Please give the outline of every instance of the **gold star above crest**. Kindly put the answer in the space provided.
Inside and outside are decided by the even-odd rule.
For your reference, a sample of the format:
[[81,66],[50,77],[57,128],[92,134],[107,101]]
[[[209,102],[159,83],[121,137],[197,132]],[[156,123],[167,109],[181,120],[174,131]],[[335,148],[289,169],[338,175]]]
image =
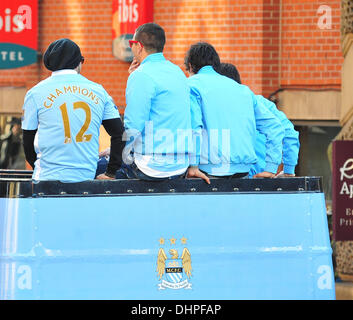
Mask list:
[[175,239],[174,237],[170,239],[169,238],[171,245],[175,245],[176,244],[176,240],[178,239]]
[[165,239],[164,238],[160,238],[159,241],[160,245],[164,245],[165,243]]
[[187,240],[188,239],[184,237],[182,238],[181,239],[182,244],[186,244]]

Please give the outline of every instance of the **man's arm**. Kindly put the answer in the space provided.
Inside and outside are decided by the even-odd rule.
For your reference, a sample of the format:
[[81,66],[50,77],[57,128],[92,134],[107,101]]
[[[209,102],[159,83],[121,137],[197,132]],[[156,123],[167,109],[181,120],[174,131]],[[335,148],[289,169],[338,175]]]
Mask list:
[[110,136],[111,137],[110,154],[109,162],[107,166],[106,172],[98,176],[97,179],[101,180],[106,179],[115,179],[116,175],[116,171],[121,167],[122,163],[122,158],[123,150],[125,146],[125,142],[123,140],[124,127],[119,114],[118,108],[115,104],[111,96],[104,90],[105,97],[104,112],[102,123],[103,127]]
[[109,177],[115,179],[116,171],[121,167],[122,163],[122,155],[125,144],[122,138],[123,136],[124,128],[122,122],[120,118],[114,118],[116,119],[103,120],[102,124],[107,132],[111,136],[110,157],[109,161],[105,175]]
[[300,145],[299,138],[299,133],[295,130],[293,125],[291,122],[283,112],[277,109],[277,106],[271,101],[260,96],[260,100],[264,101],[264,103],[269,110],[280,120],[282,125],[284,129],[283,148],[283,152],[282,161],[284,165],[283,167],[284,175],[293,176],[295,175],[295,167],[298,162],[298,157]]
[[266,164],[264,172],[258,174],[253,177],[274,177],[274,175],[277,171],[278,166],[282,160],[282,149],[284,133],[284,130],[280,122],[262,103],[258,103],[256,98],[254,94],[253,95],[254,110],[255,114],[256,128],[258,131],[266,136],[266,159],[265,157]]
[[201,100],[199,95],[196,89],[191,88],[190,93],[190,100],[191,122],[192,129],[193,149],[189,153],[189,160],[190,166],[187,173],[187,178],[199,178],[203,179],[206,183],[210,184],[210,179],[204,173],[199,170],[198,166],[200,163],[200,158],[202,142],[202,130],[203,124],[202,119]]
[[30,164],[33,170],[34,168],[34,164],[37,159],[37,155],[34,148],[34,141],[37,130],[21,130],[23,131],[22,136],[23,134],[23,144],[26,161]]
[[23,143],[24,151],[26,160],[34,170],[34,164],[37,159],[37,155],[34,148],[34,141],[38,126],[39,122],[38,121],[38,116],[36,103],[31,90],[26,93],[23,108],[23,114],[21,128],[22,126]]
[[126,130],[131,129],[136,130],[140,133],[142,133],[145,127],[145,123],[150,119],[150,111],[153,99],[156,93],[155,85],[153,79],[144,73],[139,70],[136,70],[129,76],[127,84],[126,93],[126,107],[124,115],[124,123]]
[[197,90],[191,87],[190,92],[190,102],[191,124],[192,130],[193,148],[189,154],[189,161],[190,165],[196,167],[200,164],[200,160],[202,141],[202,131],[203,125],[202,118],[201,99]]
[[285,128],[285,136],[283,142],[283,162],[284,166],[283,167],[285,175],[295,175],[295,166],[297,165],[300,146],[299,138],[299,134],[294,128],[293,124],[287,119],[284,124],[282,120],[282,123]]

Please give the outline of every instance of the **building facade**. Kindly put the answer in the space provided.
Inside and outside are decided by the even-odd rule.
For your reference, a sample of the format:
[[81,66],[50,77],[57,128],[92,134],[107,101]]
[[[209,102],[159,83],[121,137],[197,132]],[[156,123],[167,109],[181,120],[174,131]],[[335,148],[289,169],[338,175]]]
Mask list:
[[[300,161],[297,170],[297,175],[323,175],[325,180],[326,194],[330,194],[329,164],[326,153],[327,145],[339,133],[341,125],[341,95],[343,54],[341,48],[341,1],[335,0],[227,0],[153,0],[153,21],[161,25],[166,31],[167,41],[165,49],[165,56],[185,70],[183,63],[185,54],[191,44],[200,41],[207,41],[214,45],[223,61],[234,63],[240,71],[242,82],[247,85],[257,94],[261,94],[277,102],[278,107],[286,113],[300,131],[301,147]],[[102,84],[111,95],[123,115],[125,104],[125,90],[128,73],[129,63],[117,60],[114,56],[112,47],[113,1],[132,5],[138,0],[59,0],[38,0],[38,62],[24,67],[0,70],[0,112],[1,116],[0,125],[4,131],[5,123],[4,116],[20,115],[25,92],[41,80],[51,75],[42,62],[42,57],[49,44],[56,39],[67,37],[78,43],[85,58],[82,74],[91,80]],[[105,148],[109,141],[102,129],[101,148]],[[319,160],[326,156],[325,163]],[[5,12],[0,14],[5,20]],[[5,4],[13,1],[5,0]]]
[[[341,46],[344,60],[342,68],[342,88],[341,92],[342,100],[340,116],[340,123],[342,128],[334,140],[353,140],[353,0],[342,0],[341,9],[342,7],[341,32]],[[340,277],[345,280],[353,282],[353,241],[336,241],[335,246],[335,250],[337,266],[336,269]],[[350,297],[353,297],[353,288],[349,293]]]
[[[165,52],[166,57],[182,67],[185,53],[191,44],[198,41],[207,41],[213,44],[220,54],[222,60],[237,64],[243,81],[256,93],[268,96],[281,89],[282,101],[287,102],[285,107],[291,119],[339,120],[339,108],[335,105],[327,106],[327,110],[315,110],[316,105],[309,108],[300,105],[295,108],[289,103],[291,96],[286,91],[322,90],[337,92],[341,87],[341,69],[343,57],[340,45],[340,2],[336,0],[323,1],[313,0],[223,0],[208,1],[180,0],[154,0],[154,21],[165,28],[167,37]],[[67,37],[75,41],[79,44],[86,59],[83,74],[94,81],[102,83],[115,100],[118,105],[124,107],[125,103],[124,93],[127,77],[128,63],[119,61],[112,55],[112,0],[78,0],[68,1],[40,0],[39,5],[39,15],[38,44],[39,62],[30,66],[16,69],[1,70],[0,86],[10,88],[29,88],[49,75],[40,58],[49,44],[58,38]],[[13,111],[1,105],[1,112]],[[336,103],[336,94],[332,94],[332,103]],[[12,106],[14,111],[18,111],[18,107]]]
[[[167,38],[165,56],[184,70],[184,56],[190,45],[199,41],[207,41],[214,45],[220,55],[222,61],[234,63],[238,68],[243,83],[247,85],[257,94],[261,94],[276,102],[279,109],[284,111],[300,133],[301,149],[297,175],[323,176],[325,192],[329,208],[331,196],[331,183],[330,158],[326,150],[333,139],[353,140],[353,0],[157,0],[153,0],[153,20],[165,29]],[[20,117],[24,96],[27,90],[51,74],[42,63],[43,54],[50,43],[59,38],[69,38],[78,43],[85,58],[82,74],[91,80],[102,84],[112,97],[123,115],[125,106],[125,92],[129,63],[114,58],[112,45],[113,3],[118,1],[134,5],[134,0],[38,0],[38,62],[24,67],[0,70],[0,128],[2,133],[9,129],[8,117]],[[338,267],[341,272],[353,274],[353,256],[347,256],[347,252],[352,252],[352,242],[337,243],[338,257]],[[102,129],[101,150],[109,144],[106,134]],[[0,12],[1,28],[5,28],[6,11]],[[13,0],[1,0],[6,4]]]
[[[337,0],[229,0],[153,0],[153,21],[161,25],[166,31],[167,41],[165,49],[165,56],[185,70],[183,63],[185,54],[191,44],[200,41],[207,41],[214,45],[223,61],[234,63],[240,72],[242,82],[247,85],[257,94],[261,94],[277,102],[277,106],[287,114],[300,131],[301,151],[297,175],[323,175],[326,194],[330,197],[330,170],[326,152],[327,146],[341,130],[341,98],[343,52],[341,46],[341,2]],[[112,48],[113,2],[132,4],[138,0],[59,0],[38,0],[38,62],[24,67],[0,70],[0,99],[1,129],[5,130],[5,116],[20,115],[25,92],[41,80],[51,75],[42,62],[42,57],[49,44],[56,39],[67,37],[78,43],[85,58],[82,74],[88,78],[103,85],[113,98],[123,115],[125,104],[125,90],[128,73],[129,64],[114,57]],[[100,148],[105,148],[109,142],[103,129]],[[13,1],[4,0],[5,6]],[[0,14],[5,20],[5,12]],[[319,161],[324,157],[325,161]]]

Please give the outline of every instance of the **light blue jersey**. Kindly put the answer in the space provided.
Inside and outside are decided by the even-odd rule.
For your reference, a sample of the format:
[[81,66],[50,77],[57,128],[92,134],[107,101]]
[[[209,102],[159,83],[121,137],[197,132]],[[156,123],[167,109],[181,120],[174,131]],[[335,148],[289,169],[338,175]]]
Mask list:
[[[294,128],[293,124],[291,123],[283,112],[279,111],[274,103],[260,95],[257,95],[256,98],[258,102],[263,104],[267,109],[279,119],[285,131],[283,141],[283,157],[282,155],[283,169],[284,173],[289,174],[295,174],[295,167],[298,161],[298,156],[300,145],[299,138],[299,134]],[[266,164],[265,160],[266,154],[266,137],[257,131],[255,148],[258,161],[251,169],[250,176],[252,176],[264,170]]]
[[265,171],[275,173],[282,158],[282,141],[284,133],[283,127],[277,118],[262,105],[258,103],[256,97],[247,86],[238,84],[233,80],[219,74],[210,66],[205,66],[195,75],[189,78],[188,82],[191,89],[191,99],[192,125],[195,135],[201,137],[201,148],[195,141],[196,155],[195,160],[190,163],[198,165],[200,169],[211,175],[222,176],[248,172],[257,161],[254,147],[256,130],[265,134],[267,139],[266,144]]
[[48,180],[59,180],[63,182],[77,182],[94,179],[98,160],[99,138],[99,132],[102,121],[120,117],[116,106],[111,98],[101,85],[95,83],[78,74],[75,70],[62,70],[53,72],[52,76],[42,81],[27,92],[23,108],[24,112],[22,127],[25,131],[38,129],[35,137],[34,144],[37,157],[33,174],[33,180],[37,181]]
[[184,173],[188,166],[188,151],[192,142],[187,136],[191,136],[191,123],[189,90],[186,77],[180,68],[164,58],[163,53],[155,53],[146,57],[138,68],[129,77],[126,90],[126,107],[124,115],[124,123],[127,133],[134,137],[133,142],[129,144],[134,153],[134,161],[139,169],[148,176],[162,178]]

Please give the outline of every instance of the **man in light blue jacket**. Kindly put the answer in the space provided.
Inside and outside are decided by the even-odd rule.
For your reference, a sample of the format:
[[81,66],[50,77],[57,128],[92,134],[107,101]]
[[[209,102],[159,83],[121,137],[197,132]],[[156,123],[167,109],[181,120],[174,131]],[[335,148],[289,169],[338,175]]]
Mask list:
[[165,32],[158,24],[148,23],[139,27],[130,43],[135,59],[131,66],[126,91],[126,107],[124,117],[124,123],[128,142],[124,152],[124,161],[126,165],[122,167],[123,177],[147,180],[162,180],[183,177],[189,165],[188,153],[191,146],[186,142],[188,133],[191,137],[190,90],[187,84],[187,78],[180,68],[164,58],[163,51],[165,40]]
[[[299,138],[299,133],[295,130],[293,125],[283,112],[279,111],[274,103],[260,95],[255,95],[258,102],[263,104],[267,109],[279,119],[285,131],[283,142],[283,154],[282,158],[283,166],[283,174],[278,176],[291,177],[295,176],[295,168],[297,164],[300,145]],[[258,161],[255,165],[253,165],[250,171],[250,177],[254,176],[264,170],[266,163],[265,159],[266,155],[266,137],[258,131],[256,137],[255,149]],[[219,73],[232,79],[241,85],[241,79],[238,71],[236,67],[229,63],[221,63]]]
[[258,130],[266,136],[266,148],[265,167],[263,172],[258,173],[256,177],[269,178],[274,177],[282,158],[282,142],[284,131],[280,121],[266,108],[258,102],[253,92],[246,86],[237,83],[227,77],[220,75],[217,71],[220,66],[220,59],[215,49],[209,43],[199,43],[192,45],[185,58],[185,65],[191,76],[187,79],[191,90],[191,101],[192,125],[194,137],[195,154],[190,159],[191,165],[188,171],[188,177],[200,177],[203,172],[209,176],[237,178],[248,177],[251,167],[258,161],[254,149],[256,130]]

